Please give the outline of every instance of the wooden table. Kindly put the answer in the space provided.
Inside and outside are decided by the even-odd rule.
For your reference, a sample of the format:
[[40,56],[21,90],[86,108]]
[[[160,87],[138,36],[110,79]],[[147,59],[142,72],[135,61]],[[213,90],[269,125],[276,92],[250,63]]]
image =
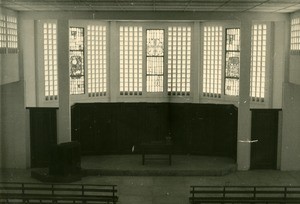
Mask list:
[[[148,160],[168,160],[170,166],[172,163],[172,148],[173,146],[171,142],[165,143],[167,142],[159,141],[150,141],[152,142],[142,143],[141,142],[140,146],[142,154],[142,164],[144,165],[146,159]],[[147,159],[146,156],[147,155],[168,155],[168,157],[158,157],[152,158],[154,157],[149,158],[149,156]]]

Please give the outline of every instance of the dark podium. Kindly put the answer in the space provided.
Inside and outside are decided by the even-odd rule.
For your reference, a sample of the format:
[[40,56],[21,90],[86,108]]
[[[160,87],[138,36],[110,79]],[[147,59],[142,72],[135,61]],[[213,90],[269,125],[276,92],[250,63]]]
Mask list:
[[52,148],[51,159],[50,158],[49,173],[50,175],[63,176],[73,175],[80,174],[81,172],[81,159],[80,144],[77,142],[65,142],[67,143],[63,143],[56,145],[55,144]]
[[[145,165],[145,160],[168,160],[170,166],[172,163],[172,149],[173,145],[171,141],[152,141],[150,142],[144,142],[140,144],[140,148],[142,155],[142,164]],[[146,157],[146,155],[155,155],[159,156],[159,157],[152,158],[154,157]],[[159,155],[168,155],[168,157],[163,157]]]
[[74,182],[81,180],[82,175],[81,166],[81,156],[80,143],[76,142],[68,142],[64,143],[58,144],[52,146],[51,150],[49,166],[47,169],[35,169],[31,171],[31,176],[34,178],[39,180],[43,182],[62,183]]

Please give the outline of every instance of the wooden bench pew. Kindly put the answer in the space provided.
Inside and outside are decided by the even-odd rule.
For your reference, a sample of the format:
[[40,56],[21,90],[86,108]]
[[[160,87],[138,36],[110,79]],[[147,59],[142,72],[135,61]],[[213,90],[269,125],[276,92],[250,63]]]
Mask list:
[[90,203],[97,204],[107,203],[105,204],[114,203],[118,202],[117,189],[116,185],[73,184],[37,183],[28,183],[6,182],[0,182],[0,203],[84,203],[88,204]]
[[272,204],[279,204],[296,203],[300,204],[300,186],[191,186],[189,199],[190,203],[195,204],[218,203],[232,203],[230,204],[239,203],[247,203]]

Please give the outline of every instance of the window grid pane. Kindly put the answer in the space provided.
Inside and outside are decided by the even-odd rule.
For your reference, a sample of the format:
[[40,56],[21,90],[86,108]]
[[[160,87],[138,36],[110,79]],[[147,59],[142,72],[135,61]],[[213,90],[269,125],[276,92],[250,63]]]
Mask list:
[[105,96],[106,94],[107,85],[106,81],[107,57],[106,52],[107,54],[106,47],[106,26],[89,25],[87,28],[87,60],[88,82],[88,92],[89,97]]
[[226,29],[226,44],[225,55],[226,59],[225,64],[225,95],[236,96],[240,95],[239,94],[239,80],[240,60],[240,29],[236,28],[229,28],[231,29]]
[[17,18],[12,16],[7,16],[7,43],[8,53],[16,53],[17,51],[18,46],[17,27]]
[[163,78],[164,72],[163,74],[164,62],[164,30],[160,29],[150,29],[152,30],[147,30],[147,47],[146,51],[147,53],[147,92],[163,92]]
[[290,44],[291,48],[291,51],[300,51],[300,18],[295,18],[291,20],[291,46]]
[[5,15],[0,14],[0,53],[5,53],[7,45],[6,47],[6,22]]
[[256,24],[252,26],[252,40],[251,61],[251,74],[250,78],[251,82],[250,91],[250,95],[252,99],[252,101],[260,102],[264,102],[265,94],[265,89],[266,67],[266,50],[267,32],[267,28],[266,24]]
[[208,97],[214,97],[221,98],[222,66],[222,36],[223,28],[220,26],[204,26],[204,44],[203,48],[204,52],[203,57],[203,96]]
[[168,27],[168,95],[190,95],[190,77],[191,43],[191,27]]
[[143,56],[142,27],[134,26],[121,26],[119,31],[120,49],[120,95],[142,95],[142,68]]
[[84,60],[84,28],[76,27],[70,27],[69,47],[70,51],[69,53],[70,59],[69,57],[70,67],[70,94],[84,94],[85,92],[85,72],[84,65],[85,67]]
[[58,96],[58,85],[57,64],[57,33],[56,24],[54,23],[44,23],[43,26],[43,36],[44,44],[43,42],[44,70],[45,94],[45,100],[50,101],[52,101],[57,100]]

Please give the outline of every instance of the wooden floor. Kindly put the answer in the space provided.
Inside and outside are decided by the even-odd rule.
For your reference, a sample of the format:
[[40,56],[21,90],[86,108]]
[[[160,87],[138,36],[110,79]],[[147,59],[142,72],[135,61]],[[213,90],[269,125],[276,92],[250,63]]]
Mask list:
[[[118,176],[166,176],[219,176],[228,174],[236,171],[236,164],[234,160],[229,158],[219,157],[200,156],[190,155],[172,155],[172,165],[169,165],[168,160],[146,160],[145,165],[142,165],[142,155],[107,155],[105,156],[83,156],[81,159],[81,166],[87,175],[95,175]],[[167,155],[147,155],[147,157],[158,158],[167,158]]]

